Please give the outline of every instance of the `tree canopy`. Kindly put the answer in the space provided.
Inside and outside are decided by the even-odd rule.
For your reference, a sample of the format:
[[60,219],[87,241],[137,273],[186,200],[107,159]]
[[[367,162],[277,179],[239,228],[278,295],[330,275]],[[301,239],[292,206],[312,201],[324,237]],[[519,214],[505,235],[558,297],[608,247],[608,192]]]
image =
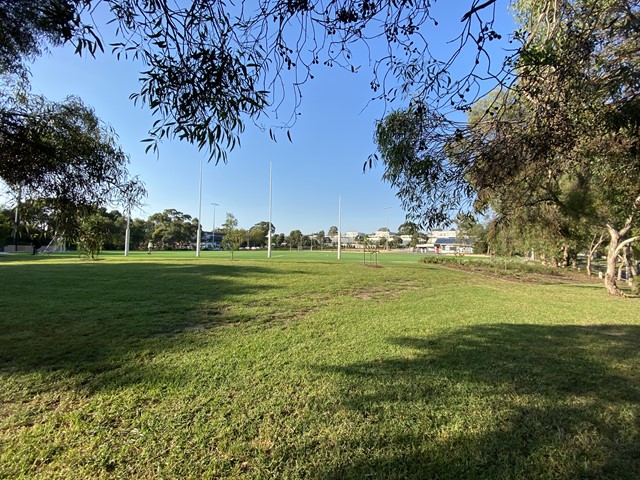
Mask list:
[[222,241],[222,246],[224,250],[231,251],[231,258],[234,259],[234,251],[238,251],[244,240],[244,231],[238,228],[238,221],[232,213],[228,212],[226,214],[226,219],[222,226],[224,234]]
[[146,192],[142,183],[136,178],[130,178],[127,168],[129,159],[116,142],[115,132],[99,120],[92,109],[82,103],[80,99],[72,97],[61,103],[50,102],[41,97],[26,96],[15,100],[10,108],[0,108],[0,178],[6,183],[26,197],[50,199],[50,205],[57,213],[60,232],[72,237],[77,227],[78,210],[94,208],[99,205],[118,203],[128,208],[137,203]]
[[481,202],[499,192],[528,192],[523,201],[536,202],[532,196],[545,181],[545,175],[552,169],[551,181],[557,179],[582,159],[594,157],[589,153],[609,151],[613,155],[635,154],[634,138],[638,108],[639,73],[638,8],[632,0],[610,0],[603,2],[592,0],[565,1],[556,2],[537,2],[527,11],[530,2],[519,2],[519,17],[523,23],[515,35],[520,52],[513,67],[514,79],[509,85],[499,85],[470,111],[468,123],[444,114],[416,97],[408,109],[394,112],[378,125],[376,137],[386,168],[385,178],[395,185],[413,217],[435,223],[452,217],[452,207],[470,207],[475,199]]
[[[117,58],[130,58],[142,62],[141,90],[132,94],[132,100],[147,104],[157,119],[150,129],[149,148],[155,151],[163,138],[185,139],[208,151],[217,161],[226,159],[227,150],[237,145],[247,118],[261,126],[288,128],[295,122],[302,98],[302,86],[325,68],[338,67],[354,72],[368,70],[373,97],[391,101],[414,94],[437,105],[468,105],[471,98],[480,91],[479,81],[488,75],[503,77],[500,61],[496,69],[486,53],[488,44],[502,37],[494,28],[496,0],[471,0],[459,7],[459,34],[452,34],[456,47],[443,58],[435,57],[431,42],[437,36],[424,33],[428,27],[437,27],[430,1],[336,0],[301,1],[273,0],[222,2],[213,0],[133,2],[129,0],[0,0],[0,65],[3,73],[26,70],[25,63],[50,45],[71,42],[78,53],[94,54],[105,48],[102,38],[107,29],[106,23],[116,28],[109,46]],[[460,76],[454,77],[452,71],[461,51],[467,48],[474,59]]]
[[153,226],[152,236],[148,239],[153,239],[154,243],[160,243],[163,248],[174,249],[178,249],[191,244],[197,233],[198,222],[189,215],[174,209],[166,209],[161,213],[157,213],[150,216],[148,220]]
[[558,234],[576,228],[580,221],[606,228],[612,237],[609,256],[615,259],[618,250],[636,238],[623,239],[638,222],[640,203],[639,119],[640,115],[640,8],[632,0],[564,0],[555,2],[517,2],[519,18],[522,24],[515,37],[519,44],[512,83],[498,87],[469,110],[466,122],[456,121],[417,99],[405,110],[394,112],[378,125],[376,138],[386,166],[385,178],[395,185],[412,216],[427,224],[444,222],[458,211],[491,209],[504,217],[546,219],[548,225],[557,225]]
[[40,55],[47,45],[58,45],[74,40],[78,52],[86,50],[93,54],[101,44],[99,39],[90,27],[83,25],[80,16],[83,2],[76,0],[0,0],[0,72],[3,76],[14,75],[24,78],[28,71],[26,61]]

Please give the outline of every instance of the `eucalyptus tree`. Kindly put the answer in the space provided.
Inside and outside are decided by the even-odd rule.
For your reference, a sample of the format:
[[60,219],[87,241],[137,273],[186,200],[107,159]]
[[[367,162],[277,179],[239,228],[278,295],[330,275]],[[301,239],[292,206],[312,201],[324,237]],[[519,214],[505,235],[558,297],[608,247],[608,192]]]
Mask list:
[[262,221],[257,223],[249,229],[249,235],[251,240],[251,244],[255,246],[265,246],[268,240],[269,235],[273,236],[275,233],[275,227],[272,223],[270,228],[269,221]]
[[50,45],[61,45],[67,42],[73,42],[78,53],[85,51],[95,53],[97,49],[102,47],[99,37],[92,27],[84,24],[81,18],[82,11],[89,6],[87,2],[76,0],[0,0],[0,75],[13,75],[24,78],[28,75],[27,61],[39,55]]
[[[624,248],[639,238],[631,233],[640,220],[640,156],[639,152],[640,84],[640,6],[629,0],[581,0],[558,2],[555,7],[540,8],[541,3],[520,2],[528,7],[521,12],[522,20],[530,32],[521,54],[519,82],[510,97],[516,100],[498,105],[490,132],[495,137],[474,143],[478,148],[478,160],[492,166],[476,169],[475,185],[487,185],[502,198],[521,197],[531,203],[540,202],[555,205],[566,218],[605,229],[609,235],[605,284],[610,294],[621,294],[615,280],[615,261]],[[523,120],[514,123],[514,116]]]
[[232,213],[228,212],[226,214],[225,220],[221,226],[221,230],[225,233],[227,232],[238,228],[238,221],[236,217]]
[[[40,244],[51,240],[51,235],[58,230],[54,212],[51,206],[50,200],[45,198],[25,198],[19,206],[18,221],[16,225],[16,215],[15,208],[11,213],[11,230],[13,230],[15,243],[16,238],[23,243],[30,243],[37,238]],[[0,242],[4,241],[3,237]]]
[[138,218],[133,218],[130,223],[130,246],[139,250],[144,250],[147,246],[148,242],[152,239],[154,228],[153,224],[147,220]]
[[301,231],[297,229],[292,231],[291,231],[288,237],[287,238],[287,243],[289,243],[290,247],[294,248],[298,248],[302,246],[303,235]]
[[415,248],[419,241],[420,235],[420,230],[418,225],[413,222],[408,221],[398,226],[398,235],[409,235],[412,237],[410,243],[410,247]]
[[395,112],[378,124],[376,139],[386,168],[385,178],[395,185],[410,215],[426,223],[444,222],[456,212],[499,206],[501,215],[511,215],[519,209],[547,205],[562,217],[603,227],[609,232],[608,263],[605,285],[611,294],[620,294],[614,275],[616,254],[638,238],[630,235],[640,213],[640,157],[638,149],[640,108],[640,57],[639,6],[632,0],[556,0],[537,2],[516,2],[522,27],[514,34],[519,46],[513,65],[514,78],[508,89],[497,88],[471,112],[467,122],[456,121],[417,99],[405,110]]
[[166,209],[162,212],[153,214],[149,216],[148,221],[154,230],[150,238],[155,242],[161,243],[163,248],[168,249],[173,249],[182,247],[185,245],[190,245],[197,233],[197,222],[189,215],[174,209]]
[[419,230],[419,228],[417,224],[413,222],[409,222],[407,221],[398,226],[398,232],[396,232],[400,235],[412,235],[416,234]]
[[77,236],[77,242],[79,251],[83,254],[91,257],[92,259],[96,259],[107,244],[116,241],[116,236],[115,225],[112,217],[103,209],[95,209],[94,211],[83,215],[80,219],[80,224]]
[[141,181],[130,176],[127,168],[129,159],[119,146],[115,132],[98,119],[94,111],[77,98],[71,97],[62,103],[50,102],[41,97],[28,96],[15,103],[13,110],[0,109],[0,179],[15,190],[19,190],[22,198],[47,198],[51,208],[55,211],[59,233],[71,238],[77,233],[79,216],[92,211],[96,206],[121,204],[135,205],[144,197],[146,191]]
[[73,238],[78,232],[79,216],[90,213],[97,205],[116,204],[135,205],[146,193],[139,179],[129,178],[127,170],[128,158],[117,144],[115,132],[97,118],[93,110],[77,98],[69,98],[63,102],[51,102],[40,96],[28,94],[29,62],[50,46],[73,42],[78,53],[94,54],[101,46],[98,32],[82,20],[82,12],[90,3],[78,0],[0,0],[0,180],[19,192],[21,198],[47,198],[53,201],[61,234]]
[[4,245],[11,242],[11,235],[14,228],[13,212],[11,210],[2,208],[4,209],[0,209],[0,244]]

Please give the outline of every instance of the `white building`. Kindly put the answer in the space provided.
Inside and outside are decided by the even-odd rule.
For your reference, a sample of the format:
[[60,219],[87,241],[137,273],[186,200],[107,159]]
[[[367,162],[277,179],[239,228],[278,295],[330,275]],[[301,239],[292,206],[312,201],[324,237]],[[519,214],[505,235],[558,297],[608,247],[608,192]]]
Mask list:
[[[358,237],[364,238],[364,234],[360,232],[343,232],[341,235],[341,244],[345,246],[350,246],[354,245],[358,243]],[[338,235],[330,237],[332,244],[337,245],[338,241]]]
[[384,238],[386,242],[387,241],[394,235],[388,230],[379,230],[367,236],[370,242],[376,243],[380,243],[380,240]]
[[416,246],[416,250],[421,253],[452,254],[468,254],[473,253],[473,239],[467,237],[463,238],[459,238],[455,230],[433,230],[427,234],[428,238],[427,242],[420,243]]

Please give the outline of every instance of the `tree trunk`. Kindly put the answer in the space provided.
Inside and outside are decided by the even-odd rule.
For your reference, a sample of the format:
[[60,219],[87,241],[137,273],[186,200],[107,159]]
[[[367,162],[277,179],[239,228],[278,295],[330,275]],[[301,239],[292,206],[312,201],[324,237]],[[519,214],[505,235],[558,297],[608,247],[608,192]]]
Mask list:
[[631,250],[631,245],[627,244],[623,250],[623,255],[625,268],[626,280],[628,285],[634,290],[635,274],[635,269],[632,264],[631,255],[632,257]]
[[618,247],[620,236],[619,232],[614,228],[609,226],[607,227],[610,238],[607,253],[607,267],[604,279],[605,286],[609,294],[617,296],[624,296],[624,295],[617,285],[615,276],[616,272],[616,263],[618,251]]
[[624,294],[617,285],[615,276],[616,272],[616,262],[619,252],[628,245],[640,239],[638,236],[627,239],[621,242],[620,239],[626,235],[631,229],[631,222],[633,217],[631,215],[624,226],[620,231],[610,225],[607,225],[607,229],[610,237],[607,254],[607,269],[604,280],[605,280],[605,286],[609,294],[620,296],[624,296]]
[[564,268],[568,268],[569,266],[569,260],[570,252],[569,245],[564,245],[563,252],[563,258],[562,267]]
[[624,267],[624,258],[620,255],[619,254],[617,259],[616,257],[616,265],[618,265],[618,274],[616,278],[620,283],[622,280],[622,270]]
[[631,268],[630,270],[633,281],[631,285],[631,289],[634,294],[640,294],[640,285],[639,285],[637,280],[638,274],[638,269],[636,266],[636,260],[632,252],[630,256],[631,260]]
[[595,235],[592,242],[587,258],[587,265],[586,267],[587,273],[590,277],[591,273],[591,265],[593,257],[598,248],[603,241],[604,239],[604,235],[600,235],[600,239],[596,242]]

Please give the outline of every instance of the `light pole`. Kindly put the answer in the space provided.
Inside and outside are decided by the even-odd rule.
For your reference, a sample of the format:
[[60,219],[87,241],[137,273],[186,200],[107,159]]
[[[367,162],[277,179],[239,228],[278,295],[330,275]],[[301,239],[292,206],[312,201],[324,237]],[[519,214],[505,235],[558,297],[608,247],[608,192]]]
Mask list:
[[221,205],[212,202],[211,204],[213,207],[213,217],[212,236],[212,243],[215,250],[215,226],[216,220],[215,222],[216,214],[216,207]]
[[390,233],[389,222],[389,211],[391,208],[390,206],[386,206],[385,208],[384,206],[384,210],[386,210],[386,226]]

